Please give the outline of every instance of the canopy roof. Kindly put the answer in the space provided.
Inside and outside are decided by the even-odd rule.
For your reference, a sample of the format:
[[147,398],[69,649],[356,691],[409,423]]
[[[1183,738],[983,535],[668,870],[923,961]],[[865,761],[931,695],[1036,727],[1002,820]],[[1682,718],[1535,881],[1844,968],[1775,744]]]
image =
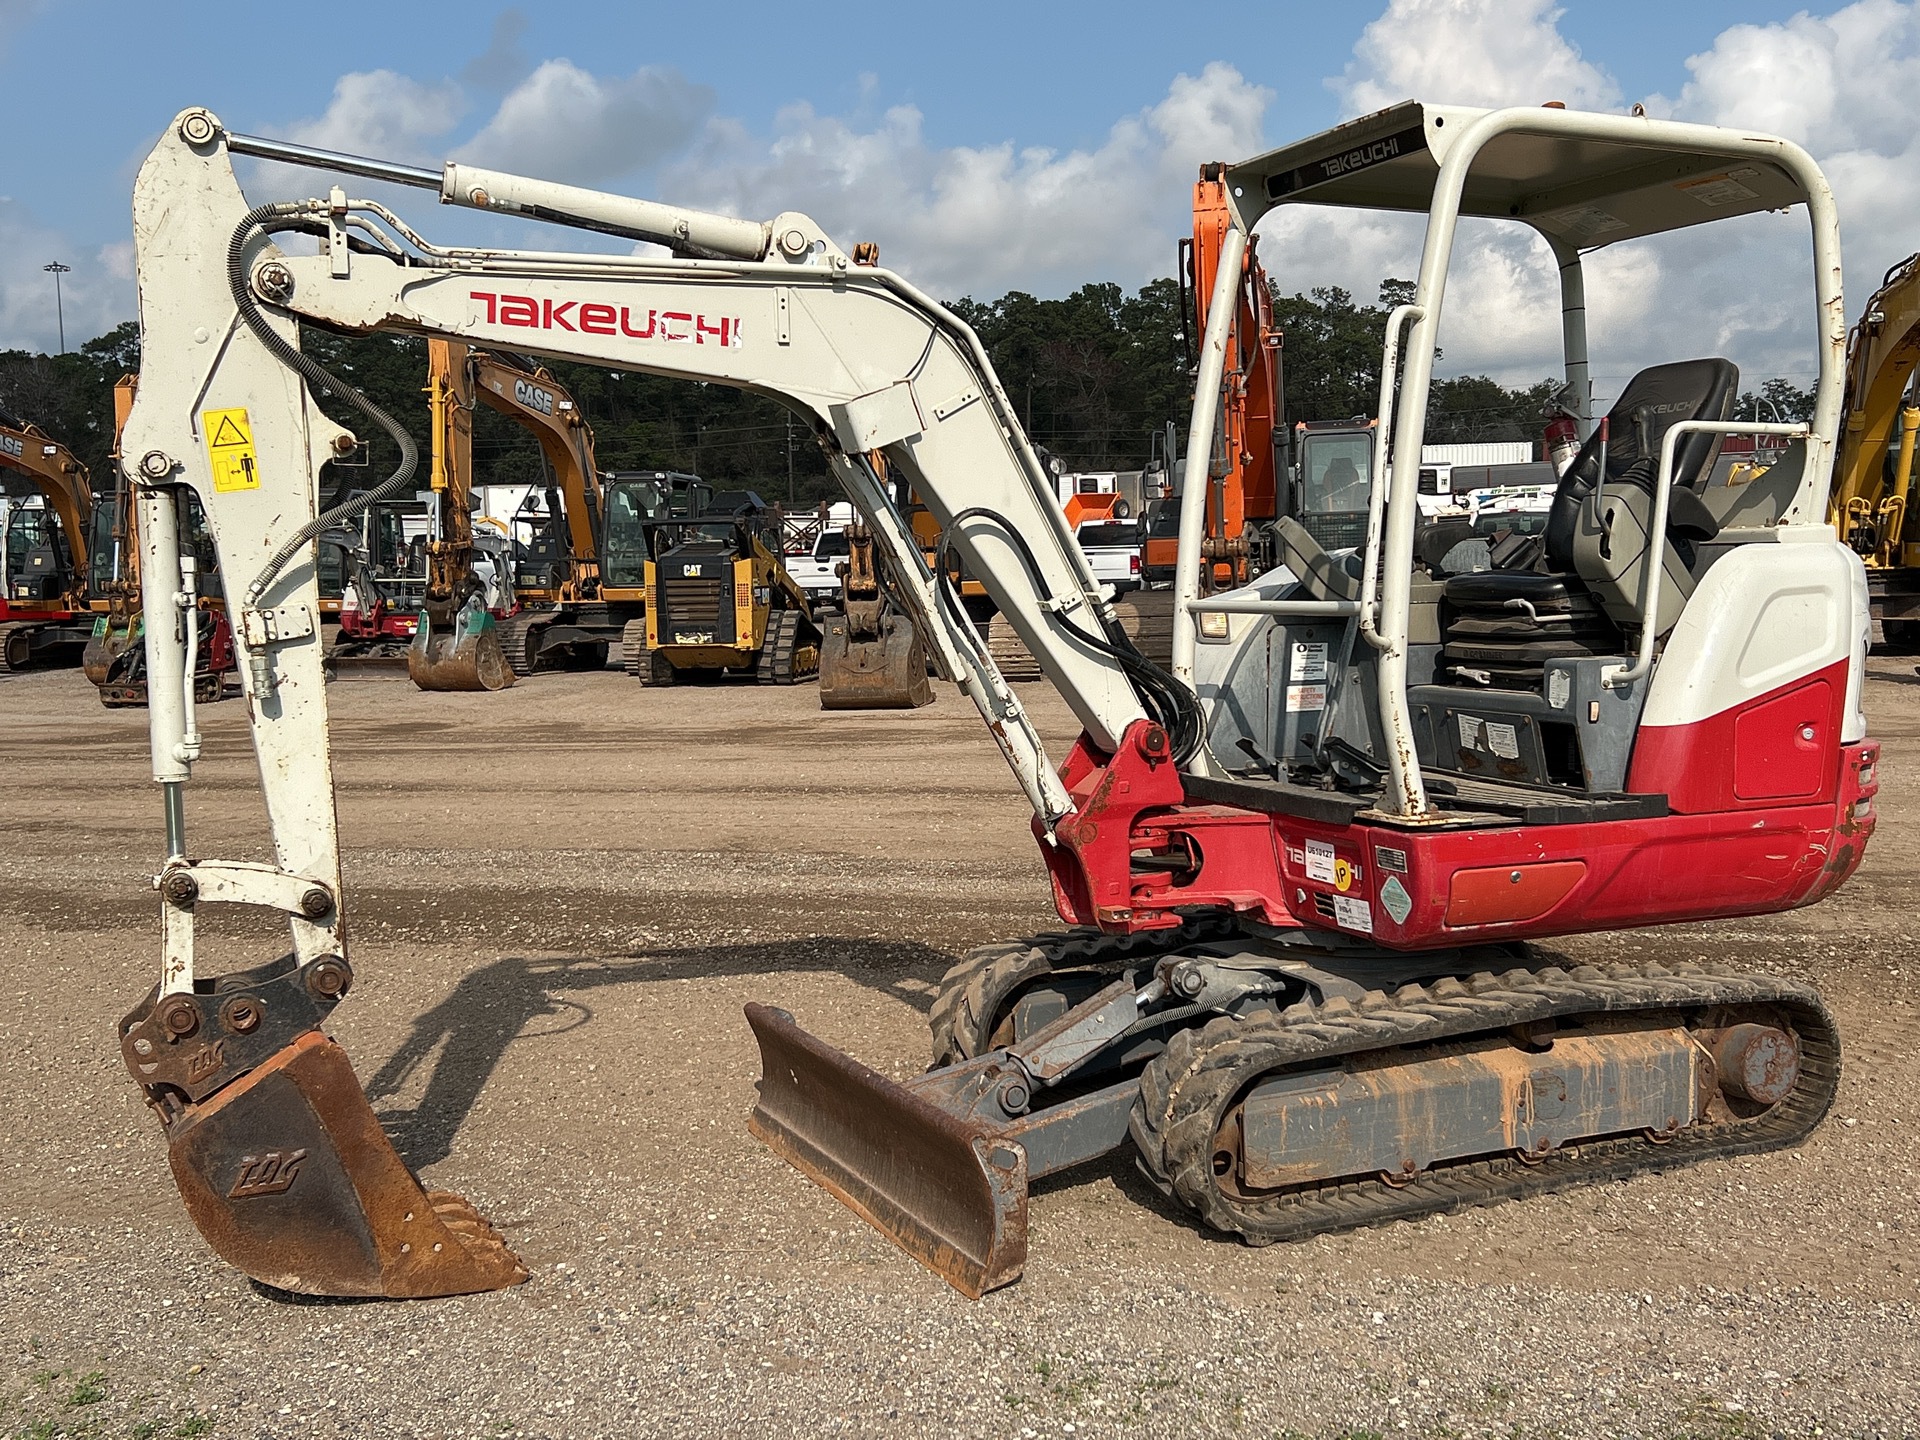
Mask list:
[[[1785,208],[1807,199],[1802,183],[1767,153],[1786,146],[1775,138],[1706,126],[1545,108],[1518,113],[1539,129],[1495,134],[1472,159],[1462,194],[1460,214],[1519,220],[1568,245],[1582,250],[1753,212]],[[1302,203],[1427,213],[1442,163],[1448,152],[1489,110],[1407,101],[1228,168],[1226,179],[1247,227],[1276,205]]]

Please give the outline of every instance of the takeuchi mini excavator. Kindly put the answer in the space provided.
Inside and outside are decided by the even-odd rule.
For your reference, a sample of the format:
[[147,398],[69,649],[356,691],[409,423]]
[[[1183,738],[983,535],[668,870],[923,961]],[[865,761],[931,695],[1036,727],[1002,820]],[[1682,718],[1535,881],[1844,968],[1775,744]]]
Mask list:
[[[1389,316],[1365,543],[1351,565],[1289,535],[1288,565],[1203,597],[1204,506],[1183,508],[1171,670],[1134,650],[1093,578],[978,338],[946,308],[798,214],[741,220],[465,166],[426,170],[233,134],[206,110],[182,112],[144,163],[133,198],[145,372],[125,439],[151,520],[200,495],[226,573],[274,848],[272,863],[228,861],[186,835],[192,716],[180,694],[181,638],[150,625],[152,761],[166,824],[159,979],[119,1026],[123,1058],[160,1119],[183,1198],[213,1248],[260,1281],[308,1293],[422,1295],[481,1290],[526,1278],[499,1235],[459,1197],[425,1191],[397,1157],[324,1020],[352,986],[315,608],[315,468],[352,441],[310,398],[320,385],[388,423],[297,347],[300,325],[415,333],[756,390],[803,412],[897,579],[939,669],[977,707],[1026,797],[1065,931],[978,950],[950,974],[932,1006],[934,1070],[902,1084],[819,1042],[781,1009],[748,1007],[764,1062],[752,1131],[961,1291],[976,1295],[1022,1273],[1029,1183],[1129,1145],[1146,1175],[1208,1226],[1258,1244],[1798,1143],[1833,1101],[1840,1041],[1821,997],[1802,979],[1700,961],[1567,964],[1532,943],[1616,928],[1773,913],[1829,896],[1854,870],[1873,829],[1877,752],[1860,709],[1868,612],[1863,566],[1825,523],[1845,368],[1838,223],[1826,180],[1799,146],[1752,132],[1552,108],[1483,110],[1407,102],[1225,170],[1232,210],[1201,347],[1183,493],[1202,494],[1248,232],[1277,205],[1318,204],[1426,215],[1416,295]],[[1789,442],[1773,465],[1736,488],[1711,483],[1739,378],[1692,333],[1639,335],[1656,353],[1603,418],[1586,415],[1539,551],[1518,565],[1453,576],[1415,552],[1418,463],[1453,236],[1462,217],[1530,225],[1557,257],[1570,393],[1587,395],[1583,252],[1801,205],[1810,222],[1818,381],[1811,423],[1758,427]],[[614,254],[439,248],[380,203],[347,193],[255,204],[233,178],[234,154],[305,164],[667,248]],[[923,501],[1083,728],[1057,766],[951,589],[928,568],[872,452]],[[288,949],[236,974],[196,969],[197,910],[227,903],[284,914]],[[171,524],[142,524],[150,614],[180,583]],[[246,452],[216,442],[244,415]]]

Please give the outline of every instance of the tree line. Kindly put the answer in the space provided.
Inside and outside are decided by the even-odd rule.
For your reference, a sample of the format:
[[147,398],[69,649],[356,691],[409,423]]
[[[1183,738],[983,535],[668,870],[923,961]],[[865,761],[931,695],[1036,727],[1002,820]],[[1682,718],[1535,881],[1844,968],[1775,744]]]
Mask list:
[[[979,334],[1028,435],[1074,469],[1138,469],[1157,453],[1170,422],[1183,433],[1192,396],[1192,321],[1177,281],[1163,277],[1130,294],[1114,283],[1089,284],[1060,299],[1042,299],[1017,290],[990,302],[963,298],[950,307]],[[694,472],[724,488],[754,488],[768,500],[808,505],[839,494],[807,421],[771,399],[718,386],[552,361],[547,366],[576,399],[594,429],[597,462],[605,470],[668,469]],[[1387,280],[1371,305],[1334,286],[1273,298],[1276,323],[1282,331],[1286,413],[1292,421],[1371,416],[1377,402],[1382,339],[1387,313],[1411,294],[1411,281]],[[113,435],[112,389],[118,377],[139,367],[138,327],[130,321],[62,356],[0,350],[0,405],[70,446],[104,487]],[[344,336],[308,328],[301,343],[320,363],[407,425],[425,456],[428,440],[425,341],[399,336]],[[1538,440],[1544,407],[1560,386],[1552,377],[1515,389],[1482,375],[1436,379],[1431,386],[1427,434],[1431,443]],[[479,483],[540,484],[544,465],[532,434],[482,406],[475,415],[474,456]],[[1739,416],[1799,420],[1811,414],[1812,394],[1778,378],[1740,397]],[[397,462],[397,446],[337,397],[321,396],[320,405],[367,442],[366,468],[355,473],[376,481]]]

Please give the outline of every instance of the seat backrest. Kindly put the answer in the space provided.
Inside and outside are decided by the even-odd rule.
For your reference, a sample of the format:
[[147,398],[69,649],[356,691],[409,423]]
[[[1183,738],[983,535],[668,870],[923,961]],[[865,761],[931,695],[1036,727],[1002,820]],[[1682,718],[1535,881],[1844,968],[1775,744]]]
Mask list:
[[[1604,477],[1608,486],[1625,479],[1651,490],[1663,439],[1670,426],[1685,420],[1724,420],[1730,417],[1738,390],[1738,369],[1730,360],[1709,358],[1650,367],[1635,375],[1558,483],[1545,534],[1546,559],[1559,572],[1573,569],[1573,544],[1579,510]],[[1693,432],[1678,446],[1672,483],[1689,488],[1710,469],[1720,449],[1720,435]]]

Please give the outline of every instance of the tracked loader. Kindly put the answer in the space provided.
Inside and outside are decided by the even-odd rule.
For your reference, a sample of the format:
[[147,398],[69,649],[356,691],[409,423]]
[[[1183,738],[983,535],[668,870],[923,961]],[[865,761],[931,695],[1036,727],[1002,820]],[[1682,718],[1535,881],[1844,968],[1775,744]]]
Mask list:
[[[934,1070],[897,1083],[819,1041],[777,1007],[748,1007],[765,1066],[750,1128],[774,1150],[968,1295],[1017,1279],[1025,1263],[1029,1183],[1122,1148],[1200,1223],[1259,1244],[1797,1144],[1832,1104],[1841,1051],[1832,1016],[1803,978],[1721,962],[1566,962],[1533,944],[1618,928],[1775,913],[1827,897],[1852,874],[1873,831],[1878,751],[1860,709],[1868,612],[1863,565],[1826,522],[1845,361],[1838,222],[1826,180],[1799,146],[1752,132],[1552,108],[1483,110],[1407,102],[1225,170],[1233,210],[1202,342],[1183,493],[1202,493],[1249,230],[1277,205],[1317,204],[1425,215],[1426,243],[1414,298],[1389,317],[1362,564],[1333,566],[1309,535],[1278,527],[1286,565],[1203,597],[1203,506],[1183,507],[1171,670],[1137,653],[1101,595],[977,336],[860,246],[851,255],[802,214],[745,221],[453,163],[432,171],[232,133],[206,110],[182,112],[142,166],[133,200],[144,356],[151,357],[126,434],[139,479],[149,610],[180,584],[171,517],[187,491],[203,500],[228,578],[275,860],[239,863],[186,836],[191,720],[179,683],[183,647],[148,629],[153,763],[166,825],[159,980],[120,1024],[121,1055],[160,1120],[187,1208],[219,1254],[271,1285],[325,1294],[437,1295],[516,1283],[527,1272],[469,1204],[422,1188],[387,1142],[325,1019],[352,986],[314,608],[315,460],[347,439],[310,398],[324,384],[385,427],[387,420],[296,348],[300,324],[449,336],[776,395],[808,415],[944,674],[976,705],[1026,797],[1065,931],[977,951],[949,975],[933,1005]],[[1583,252],[1786,209],[1808,218],[1818,385],[1810,423],[1758,427],[1789,442],[1780,460],[1736,488],[1708,484],[1737,386],[1735,367],[1678,333],[1585,433],[1533,564],[1439,579],[1415,558],[1418,465],[1453,236],[1463,218],[1531,226],[1558,258],[1567,379],[1586,396]],[[443,250],[371,199],[249,201],[232,175],[235,154],[317,166],[660,246],[671,254]],[[874,450],[925,502],[1083,728],[1058,768],[868,457]],[[233,975],[196,971],[195,913],[209,903],[260,906],[287,918],[289,948]],[[256,464],[235,484],[213,417],[246,413]]]

